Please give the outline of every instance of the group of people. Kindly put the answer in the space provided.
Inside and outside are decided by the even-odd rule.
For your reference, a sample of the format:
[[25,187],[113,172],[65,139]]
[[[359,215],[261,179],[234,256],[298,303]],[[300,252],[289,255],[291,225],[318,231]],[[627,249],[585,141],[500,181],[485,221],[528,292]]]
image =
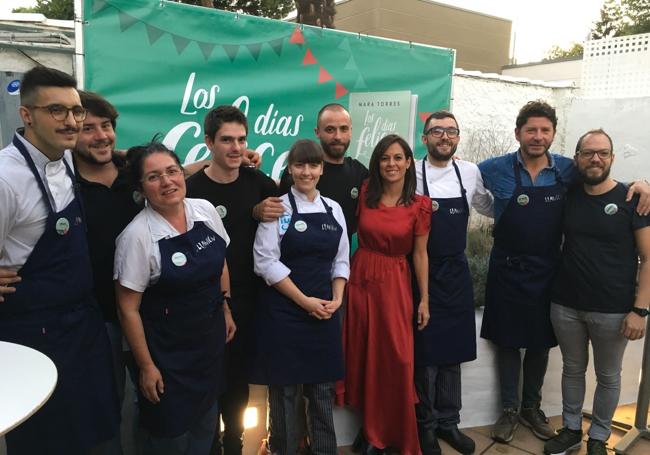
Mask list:
[[[290,148],[287,167],[279,185],[255,167],[260,157],[247,150],[248,123],[242,111],[229,105],[212,109],[204,119],[205,141],[212,159],[183,167],[177,155],[156,139],[122,154],[115,152],[117,110],[99,94],[77,91],[75,78],[50,68],[35,67],[22,80],[20,114],[24,125],[0,154],[0,340],[28,345],[51,357],[60,375],[53,396],[35,415],[6,435],[8,454],[121,454],[119,424],[127,374],[137,384],[141,451],[151,454],[241,454],[249,383],[268,385],[269,436],[264,449],[273,454],[297,454],[307,434],[308,450],[317,455],[336,453],[333,404],[348,405],[359,412],[362,426],[352,448],[365,454],[440,455],[439,438],[464,455],[475,452],[474,441],[459,430],[461,402],[461,364],[476,359],[476,334],[472,282],[465,253],[470,207],[495,220],[481,336],[495,343],[503,411],[491,433],[496,442],[510,443],[520,421],[545,442],[545,454],[558,454],[581,446],[581,417],[589,343],[593,348],[597,383],[587,453],[603,455],[619,395],[622,358],[627,341],[643,337],[650,298],[650,186],[643,181],[628,185],[614,181],[609,174],[614,157],[613,142],[605,130],[590,130],[579,139],[573,159],[549,152],[558,125],[554,108],[537,100],[522,106],[515,124],[519,150],[475,164],[454,157],[461,137],[458,121],[450,111],[436,111],[426,119],[421,138],[428,155],[417,161],[409,144],[397,135],[387,135],[376,144],[368,167],[346,155],[353,128],[345,106],[329,103],[318,112],[315,130],[317,140],[300,139]],[[556,432],[541,409],[541,392],[550,348],[559,343],[562,354],[563,428]],[[356,232],[359,244],[350,261],[350,242]]]

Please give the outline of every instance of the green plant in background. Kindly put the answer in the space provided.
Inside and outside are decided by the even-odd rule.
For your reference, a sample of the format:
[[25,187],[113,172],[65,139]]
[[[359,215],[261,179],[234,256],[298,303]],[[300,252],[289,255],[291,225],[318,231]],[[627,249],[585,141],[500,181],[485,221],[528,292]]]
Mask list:
[[474,297],[476,307],[484,306],[485,302],[485,290],[489,261],[490,252],[493,244],[491,223],[484,222],[469,229],[468,233],[466,253],[468,261],[469,268],[473,283]]

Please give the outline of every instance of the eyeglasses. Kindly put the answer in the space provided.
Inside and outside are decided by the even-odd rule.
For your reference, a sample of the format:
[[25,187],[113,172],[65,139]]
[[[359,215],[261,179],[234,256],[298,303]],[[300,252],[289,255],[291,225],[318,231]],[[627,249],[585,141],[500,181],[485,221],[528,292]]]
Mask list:
[[183,173],[181,168],[177,166],[173,166],[166,169],[165,172],[160,173],[154,172],[147,175],[142,179],[148,183],[156,183],[160,181],[164,175],[170,178],[174,178],[179,176]]
[[42,109],[47,110],[54,119],[58,121],[64,121],[68,116],[71,111],[74,119],[76,122],[81,122],[86,119],[87,113],[86,109],[81,106],[74,106],[70,108],[60,104],[51,104],[46,106],[28,105],[24,107],[36,109]]
[[460,132],[458,128],[450,127],[446,128],[440,127],[433,127],[425,131],[425,135],[431,135],[434,137],[442,137],[445,132],[448,138],[454,138],[458,136]]
[[604,149],[602,150],[581,150],[577,152],[577,156],[587,159],[591,159],[597,154],[599,158],[603,160],[608,159],[612,156],[612,151]]

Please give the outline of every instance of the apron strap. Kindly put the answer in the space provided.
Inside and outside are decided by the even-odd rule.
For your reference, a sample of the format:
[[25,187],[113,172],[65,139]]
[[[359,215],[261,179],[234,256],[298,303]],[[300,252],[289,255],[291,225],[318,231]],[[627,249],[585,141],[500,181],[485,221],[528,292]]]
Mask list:
[[469,216],[470,209],[469,208],[469,204],[467,198],[467,192],[463,184],[461,175],[458,167],[454,160],[452,158],[452,163],[456,174],[458,179],[459,184],[461,189],[461,194],[463,198],[464,205],[466,212]]
[[48,209],[49,214],[54,213],[54,209],[51,202],[45,187],[44,183],[39,174],[37,170],[34,162],[27,150],[25,146],[22,142],[17,136],[20,133],[16,132],[13,139],[13,144],[18,150],[27,162],[28,166],[36,179],[43,196],[46,202]]
[[291,189],[289,189],[288,196],[289,201],[292,209],[292,214],[297,214],[298,212],[297,205],[295,201],[295,199],[292,193]]
[[423,191],[424,195],[429,196],[430,196],[430,193],[428,187],[428,183],[426,173],[426,169],[425,162],[427,158],[425,156],[422,161],[422,175]]

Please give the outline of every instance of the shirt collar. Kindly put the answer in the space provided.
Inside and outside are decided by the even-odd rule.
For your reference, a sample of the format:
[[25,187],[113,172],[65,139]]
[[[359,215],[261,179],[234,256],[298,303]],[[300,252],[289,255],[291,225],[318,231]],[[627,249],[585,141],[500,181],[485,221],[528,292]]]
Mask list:
[[28,153],[34,162],[34,164],[39,171],[44,171],[45,167],[48,163],[53,163],[60,162],[68,151],[67,149],[61,159],[57,160],[51,160],[26,139],[23,137],[24,129],[20,128],[16,132],[15,136],[23,143]]
[[[548,159],[548,163],[549,163],[546,169],[551,169],[555,168],[556,164],[553,155],[549,152],[547,150],[546,154]],[[518,162],[523,169],[526,169],[523,161],[521,157],[521,152],[519,148],[515,153],[516,153],[516,157]]]
[[313,203],[317,202],[319,197],[320,197],[320,193],[317,189],[316,192],[316,196],[313,201],[310,201],[305,194],[295,189],[295,188],[292,184],[291,189],[291,191],[295,198],[300,200],[301,202],[308,203]]
[[[145,208],[145,214],[149,227],[153,241],[156,242],[162,239],[173,237],[181,234],[160,214],[151,207],[148,203]],[[183,202],[184,203],[186,222],[186,228],[188,232],[194,227],[194,223],[198,221],[206,222],[210,221],[208,217],[198,211],[196,211],[186,198]]]

